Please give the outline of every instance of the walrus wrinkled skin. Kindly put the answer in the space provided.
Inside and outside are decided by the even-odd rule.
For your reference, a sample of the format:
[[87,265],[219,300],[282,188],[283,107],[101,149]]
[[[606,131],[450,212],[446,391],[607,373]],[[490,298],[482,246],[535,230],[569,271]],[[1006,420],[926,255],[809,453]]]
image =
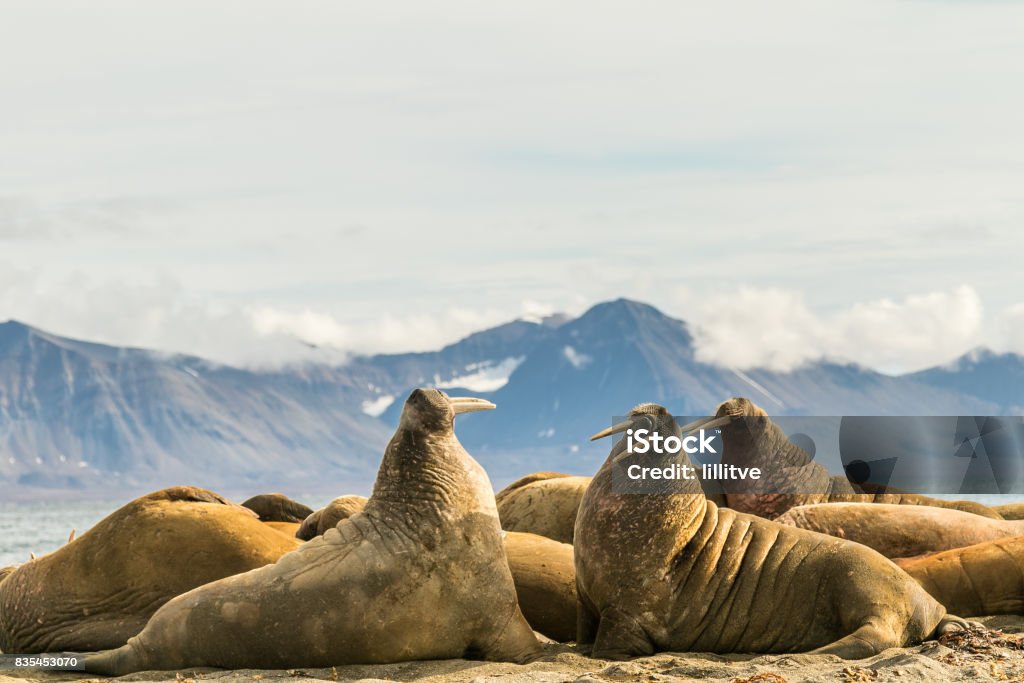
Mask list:
[[254,511],[263,522],[279,522],[300,523],[314,511],[310,508],[279,493],[255,495],[242,503],[242,506]]
[[556,641],[565,642],[574,640],[576,635],[576,587],[573,546],[555,541],[546,537],[528,533],[504,531],[504,548],[515,586],[520,607],[530,626],[535,630]]
[[795,507],[775,520],[780,523],[853,541],[874,549],[888,558],[912,557],[1024,534],[1024,521],[996,520],[961,511],[924,506],[848,503],[830,503]]
[[[503,531],[503,543],[521,611],[532,628],[548,637],[561,642],[575,639],[576,599],[572,546],[536,534]],[[323,534],[325,522],[335,516],[335,526],[342,520],[363,509],[366,499],[360,496],[344,496],[333,501],[326,507],[310,516],[299,534],[299,538],[312,533],[307,540]]]
[[541,472],[528,475],[512,483],[496,495],[496,502],[503,529],[540,535],[564,543],[572,543],[577,512],[584,493],[590,482],[591,477],[573,476],[550,472]]
[[0,651],[26,653],[65,651],[89,651],[121,646],[143,629],[150,616],[167,601],[203,584],[270,564],[302,544],[262,524],[250,510],[233,504],[213,492],[191,487],[175,487],[146,495],[117,510],[74,541],[49,554],[22,565],[0,583]]
[[341,521],[348,518],[354,514],[363,510],[368,499],[364,496],[352,495],[347,495],[335,499],[323,508],[314,512],[305,518],[296,534],[297,538],[307,541],[324,534],[328,529],[333,528]]
[[893,560],[927,591],[948,609],[962,616],[976,616],[1000,614],[1024,614],[1024,537],[1018,536],[917,557]]
[[993,506],[991,509],[1000,515],[1003,519],[1010,520],[1020,520],[1024,519],[1024,503],[1013,503],[1003,505]]
[[[623,481],[612,471],[634,462],[624,439],[615,446],[584,496],[575,528],[575,558],[579,601],[578,644],[593,643],[593,657],[619,659],[665,651],[775,653],[808,651],[850,658],[865,658],[890,647],[917,643],[937,632],[962,628],[966,621],[946,616],[944,608],[903,572],[879,554],[857,544],[793,528],[717,506],[705,498],[697,480],[677,480],[663,493],[619,493],[612,484]],[[679,435],[680,429],[664,407],[648,403],[631,410],[631,419],[613,431],[643,427],[666,435]],[[684,452],[659,456],[663,464],[690,465]]]
[[1002,519],[998,513],[984,505],[971,501],[947,501],[917,494],[854,487],[844,475],[833,476],[804,450],[790,441],[784,431],[773,422],[765,411],[746,398],[732,398],[718,406],[714,417],[739,417],[721,426],[723,445],[721,463],[745,468],[758,467],[762,473],[758,481],[724,482],[723,487],[728,508],[773,520],[795,506],[835,502],[877,503],[924,506],[959,510],[994,519]]
[[372,495],[363,510],[269,566],[202,586],[169,602],[154,615],[143,631],[121,648],[85,658],[87,672],[115,675],[144,670],[169,670],[205,666],[233,669],[277,669],[467,657],[524,662],[540,654],[540,645],[520,611],[503,548],[493,492],[485,471],[462,447],[452,430],[455,414],[495,407],[483,399],[451,398],[435,389],[415,389],[406,402],[398,428],[386,449]]

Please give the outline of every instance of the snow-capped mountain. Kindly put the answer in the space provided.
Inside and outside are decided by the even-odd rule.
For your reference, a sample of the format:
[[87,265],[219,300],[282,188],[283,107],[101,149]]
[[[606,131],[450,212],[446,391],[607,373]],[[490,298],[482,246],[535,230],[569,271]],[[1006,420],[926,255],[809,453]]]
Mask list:
[[514,321],[473,335],[435,352],[355,357],[342,367],[314,363],[267,372],[233,368],[190,357],[69,340],[13,321],[0,325],[0,500],[26,489],[150,488],[182,483],[255,491],[328,487],[343,493],[367,490],[408,391],[419,385],[435,385],[452,392],[485,396],[497,402],[499,410],[460,419],[459,439],[487,467],[497,486],[534,469],[591,473],[607,451],[607,444],[590,444],[586,438],[638,402],[658,401],[679,415],[704,415],[727,397],[743,394],[777,415],[901,415],[1004,414],[1024,404],[1021,388],[1024,364],[1020,357],[978,354],[945,367],[896,378],[853,365],[815,363],[787,373],[723,368],[697,362],[688,326],[648,305],[622,299],[596,305],[575,320],[560,315],[539,321]]

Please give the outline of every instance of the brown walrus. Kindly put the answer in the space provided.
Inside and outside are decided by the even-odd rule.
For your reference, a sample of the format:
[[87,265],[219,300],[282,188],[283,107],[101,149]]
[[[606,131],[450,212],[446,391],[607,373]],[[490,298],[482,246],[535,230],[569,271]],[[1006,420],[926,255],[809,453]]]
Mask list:
[[[532,628],[550,638],[563,642],[575,639],[576,596],[572,546],[536,534],[504,531],[503,543],[521,611]],[[298,538],[311,534],[306,541],[326,533],[325,524],[332,519],[337,519],[332,527],[364,507],[366,499],[360,496],[344,496],[333,501],[326,507],[307,518]]]
[[301,545],[297,539],[291,539],[260,523],[253,512],[201,488],[176,487],[145,495],[120,508],[72,542],[49,554],[21,565],[0,583],[0,651],[22,653],[93,650],[118,647],[142,629],[152,614],[168,600],[205,583],[267,565]]
[[333,528],[341,521],[348,518],[354,514],[363,510],[368,499],[364,496],[352,495],[346,495],[333,500],[326,506],[312,513],[304,519],[295,536],[302,540],[310,540],[325,533],[328,529]]
[[535,534],[509,531],[503,532],[505,553],[513,578],[520,607],[530,626],[535,630],[556,641],[565,642],[576,640],[576,606],[577,602],[573,546]]
[[167,603],[153,616],[143,631],[121,648],[86,657],[86,672],[116,675],[143,670],[167,670],[198,666],[271,669],[466,657],[525,662],[541,653],[540,645],[520,611],[503,547],[493,492],[484,469],[462,448],[452,429],[456,414],[495,407],[483,399],[451,398],[437,389],[416,389],[406,401],[398,429],[385,450],[373,493],[363,510],[269,566],[202,586]]
[[291,538],[296,538],[301,526],[299,523],[293,522],[262,522],[267,526]]
[[271,493],[253,496],[242,503],[242,506],[253,510],[263,522],[277,522],[300,523],[309,515],[313,513],[312,509],[279,493]]
[[538,472],[526,476],[509,485],[496,495],[496,502],[503,529],[536,534],[564,543],[572,543],[575,521],[580,502],[591,478],[550,472]]
[[780,523],[850,540],[872,548],[889,558],[909,557],[973,545],[987,541],[1024,534],[1024,521],[990,519],[962,511],[925,506],[849,503],[830,503],[795,507],[775,520]]
[[1014,503],[995,506],[992,506],[992,510],[1000,515],[1003,519],[1010,520],[1020,520],[1024,519],[1024,502],[1017,502],[1019,503]]
[[762,478],[756,482],[723,483],[728,508],[773,519],[795,506],[835,502],[876,503],[923,506],[959,510],[994,519],[1002,519],[999,514],[986,506],[972,501],[947,501],[917,494],[881,490],[873,491],[854,487],[845,476],[833,476],[804,450],[790,440],[782,429],[771,420],[765,411],[746,398],[732,398],[717,407],[715,418],[740,418],[723,423],[714,421],[721,429],[723,443],[722,464],[746,468],[755,467],[761,470]]
[[[920,642],[938,632],[965,627],[966,621],[946,615],[945,609],[901,570],[874,551],[857,544],[793,528],[717,506],[706,499],[696,479],[652,480],[644,493],[633,490],[627,475],[639,456],[628,452],[625,438],[614,447],[583,498],[575,528],[575,556],[579,602],[578,643],[593,643],[592,657],[616,659],[668,651],[776,653],[808,651],[850,658],[866,658],[887,648]],[[629,420],[595,435],[595,439],[632,428],[645,428],[663,435],[680,435],[680,429],[666,409],[653,403],[632,409]],[[654,455],[648,463],[659,466],[692,466],[684,453]]]
[[1016,536],[917,557],[897,559],[893,561],[910,575],[926,590],[949,610],[963,616],[975,616],[1001,614],[1024,614],[1024,536]]

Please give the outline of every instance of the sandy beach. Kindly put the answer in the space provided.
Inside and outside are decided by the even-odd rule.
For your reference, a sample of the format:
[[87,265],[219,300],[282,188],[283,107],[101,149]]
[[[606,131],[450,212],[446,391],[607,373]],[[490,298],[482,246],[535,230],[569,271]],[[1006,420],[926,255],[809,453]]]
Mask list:
[[99,678],[72,672],[24,672],[0,668],[0,683],[12,681],[143,681],[152,683],[198,681],[240,682],[245,681],[381,681],[441,683],[544,683],[616,681],[711,681],[725,683],[808,683],[878,681],[1024,681],[1024,616],[1000,616],[977,619],[990,631],[957,635],[941,642],[929,641],[913,648],[894,648],[866,660],[849,661],[832,656],[798,654],[749,656],[739,655],[721,656],[696,653],[664,653],[620,663],[594,659],[579,654],[572,645],[547,645],[544,658],[527,665],[459,660],[422,661],[383,665],[340,666],[328,669],[298,669],[277,671],[194,669],[176,672],[144,672],[113,679]]

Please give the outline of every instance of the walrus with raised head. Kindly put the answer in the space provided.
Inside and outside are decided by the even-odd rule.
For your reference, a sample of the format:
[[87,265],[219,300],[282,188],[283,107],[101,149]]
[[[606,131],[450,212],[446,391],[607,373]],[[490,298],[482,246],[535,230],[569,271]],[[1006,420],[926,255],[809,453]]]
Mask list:
[[541,653],[540,645],[520,611],[504,552],[493,492],[485,471],[463,448],[452,430],[456,414],[495,407],[483,399],[451,398],[437,389],[416,389],[406,401],[397,430],[386,449],[371,497],[363,510],[269,566],[202,586],[169,602],[154,615],[143,631],[121,648],[87,657],[84,666],[91,673],[120,674],[143,670],[170,670],[196,666],[271,669],[466,657],[523,662]]
[[268,494],[261,494],[251,497],[245,501],[241,505],[255,512],[263,522],[278,523],[300,523],[313,513],[312,509],[279,493],[272,493]]
[[496,495],[496,503],[503,530],[539,534],[563,543],[572,543],[576,516],[583,494],[590,482],[590,477],[574,476],[551,472],[538,472],[526,476],[510,484]]
[[[532,629],[563,643],[575,639],[576,596],[572,546],[536,534],[502,531],[503,544],[521,611]],[[323,535],[326,531],[364,508],[367,500],[363,496],[347,495],[336,499],[307,518],[297,535],[301,540],[309,540]]]
[[890,558],[910,557],[957,548],[961,548],[992,540],[1008,538],[1024,534],[1024,521],[992,519],[957,510],[936,508],[929,506],[909,506],[882,504],[845,503],[831,503],[795,507],[776,519],[777,522],[853,541],[869,547]]
[[167,601],[198,586],[273,563],[302,544],[296,539],[287,537],[261,523],[254,513],[202,488],[176,487],[145,495],[120,508],[73,541],[55,551],[13,569],[0,584],[0,651],[30,653],[62,651],[89,651],[120,646],[144,628],[151,615]]
[[[967,623],[953,617],[908,576],[876,552],[850,542],[777,524],[759,517],[720,508],[706,499],[696,479],[652,480],[646,494],[623,488],[627,473],[635,461],[624,438],[613,449],[584,496],[575,527],[575,558],[579,604],[578,643],[593,644],[592,657],[619,659],[662,651],[739,652],[756,653],[811,652],[863,659],[890,647],[917,643],[939,632],[963,627]],[[634,407],[628,420],[595,435],[594,439],[641,426],[665,436],[680,436],[680,429],[666,409],[653,403]],[[692,466],[684,452],[655,455],[650,464],[657,467]]]
[[772,421],[764,410],[746,398],[731,398],[717,407],[715,424],[721,428],[723,445],[722,464],[745,468],[757,467],[763,474],[758,482],[724,483],[726,505],[730,508],[770,519],[780,516],[792,507],[823,503],[875,503],[924,506],[958,510],[999,520],[1001,515],[986,506],[972,501],[947,501],[917,494],[882,490],[872,491],[855,487],[844,475],[833,476],[798,445],[792,442],[782,429]]
[[295,534],[300,540],[310,540],[325,533],[328,529],[333,528],[341,521],[350,517],[354,514],[362,511],[368,501],[367,497],[356,495],[346,495],[334,499],[323,508],[312,513],[305,518]]
[[1024,536],[1017,536],[916,557],[895,559],[895,563],[916,580],[924,589],[949,610],[963,616],[976,616],[1002,614],[1024,614]]

